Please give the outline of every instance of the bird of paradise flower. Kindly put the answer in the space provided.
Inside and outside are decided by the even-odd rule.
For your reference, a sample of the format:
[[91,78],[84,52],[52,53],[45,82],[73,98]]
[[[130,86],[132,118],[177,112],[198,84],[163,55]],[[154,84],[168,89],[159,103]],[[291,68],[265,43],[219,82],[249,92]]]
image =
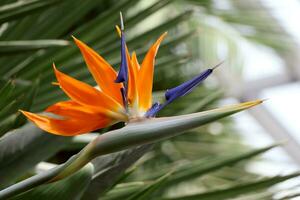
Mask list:
[[140,66],[135,51],[130,55],[126,45],[122,15],[120,13],[121,23],[121,28],[117,26],[117,30],[121,38],[121,64],[118,74],[109,63],[94,50],[80,40],[73,37],[83,56],[87,66],[99,88],[96,88],[69,76],[60,71],[53,65],[54,70],[58,83],[60,87],[71,100],[59,102],[47,108],[45,111],[60,116],[60,118],[56,118],[24,111],[21,111],[25,116],[43,130],[57,135],[68,136],[72,136],[96,130],[122,121],[127,122],[155,117],[158,112],[176,99],[189,93],[210,75],[219,64],[212,68],[206,70],[190,80],[183,83],[178,86],[166,91],[165,96],[166,101],[162,104],[158,102],[152,103],[152,90],[155,59],[159,46],[167,34],[166,32],[161,35],[148,51]]

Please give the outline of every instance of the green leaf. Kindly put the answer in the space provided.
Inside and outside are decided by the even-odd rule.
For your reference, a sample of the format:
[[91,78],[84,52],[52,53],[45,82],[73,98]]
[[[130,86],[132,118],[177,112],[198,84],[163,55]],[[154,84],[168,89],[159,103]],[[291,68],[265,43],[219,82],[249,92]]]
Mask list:
[[91,182],[82,199],[91,200],[95,200],[97,199],[119,182],[120,178],[122,178],[125,171],[127,169],[141,157],[152,148],[152,145],[143,145],[143,146],[132,149],[127,150],[120,152],[103,156],[97,158],[92,161],[95,167],[95,174]]
[[0,23],[7,22],[7,21],[14,20],[33,13],[42,9],[46,8],[59,2],[58,0],[29,0],[25,1],[20,1],[13,3],[1,6],[0,9]]
[[14,100],[12,101],[5,106],[0,112],[0,119],[1,121],[8,117],[11,114],[15,113],[17,111],[18,107],[18,105],[17,100]]
[[17,179],[25,174],[35,166],[39,162],[47,159],[53,155],[61,149],[71,138],[68,138],[56,136],[44,132],[38,128],[30,124],[28,124],[20,128],[10,132],[1,138],[0,143],[0,184],[0,188],[2,188],[13,183]]
[[[17,118],[17,115],[15,114],[8,116],[3,120],[0,123],[0,136],[1,136],[11,130],[14,125]],[[0,187],[1,189],[1,185],[0,183]],[[0,142],[1,144],[1,139]]]
[[14,54],[28,52],[42,49],[65,46],[69,45],[69,42],[65,40],[30,40],[26,41],[25,40],[21,41],[0,41],[0,54],[3,56],[9,54]]
[[7,102],[11,96],[13,91],[15,87],[15,83],[14,85],[13,81],[9,81],[5,83],[2,87],[0,91],[0,109],[2,110],[7,104]]
[[146,182],[138,181],[140,182],[129,182],[123,183],[116,185],[113,190],[109,191],[105,196],[101,197],[101,200],[116,200],[123,199],[127,198],[134,193],[139,191],[144,187],[145,187],[150,183]]
[[57,182],[44,185],[36,188],[18,196],[14,198],[11,199],[13,200],[53,200],[53,199],[58,200],[80,200],[83,193],[89,184],[91,180],[93,173],[93,165],[89,163],[83,168],[71,176],[63,180]]
[[222,94],[222,92],[220,91],[215,91],[217,92],[213,92],[207,96],[203,99],[194,103],[196,104],[190,107],[186,107],[185,109],[179,111],[178,114],[185,114],[197,111],[201,111],[204,107],[210,103],[215,101],[220,98],[221,98]]
[[19,79],[18,81],[14,80],[15,81],[9,81],[1,88],[0,93],[0,136],[1,136],[11,129],[17,128],[22,125],[26,122],[26,118],[18,111],[19,109],[30,110],[34,98],[37,92],[39,82],[37,79],[34,83],[24,84],[23,85],[19,84]]
[[204,162],[196,162],[185,165],[176,170],[170,179],[169,178],[168,184],[175,184],[192,179],[219,169],[223,167],[232,165],[242,161],[246,160],[263,153],[278,146],[278,144],[274,144],[266,147],[261,148],[248,152],[239,155],[225,156],[221,156],[211,160],[207,160],[203,163]]
[[47,172],[39,174],[16,184],[1,191],[0,192],[0,199],[7,198],[19,194],[51,180],[53,181],[62,179],[76,172],[90,161],[98,156],[108,154],[144,144],[152,143],[173,137],[182,133],[187,130],[201,126],[208,123],[222,118],[252,107],[261,103],[263,101],[257,100],[258,101],[253,101],[225,107],[208,111],[191,114],[172,117],[148,119],[140,122],[131,123],[123,128],[111,131],[99,136],[82,150],[81,152],[72,157],[65,163]]
[[[177,184],[181,182],[185,182],[195,178],[199,178],[201,176],[217,170],[219,170],[223,167],[227,166],[231,166],[239,162],[244,161],[258,155],[263,153],[278,146],[275,144],[262,148],[238,155],[228,156],[224,157],[222,156],[212,159],[202,159],[191,162],[180,166],[181,167],[171,166],[162,170],[157,173],[153,172],[145,179],[153,179],[163,175],[171,171],[173,171],[172,175],[165,181],[163,191],[169,187]],[[129,190],[126,195],[130,194]],[[136,189],[139,190],[141,189]],[[109,200],[109,196],[108,197]]]
[[[26,93],[24,98],[22,100],[20,104],[19,109],[29,111],[37,94],[40,82],[40,80],[41,79],[37,78],[32,85],[30,90]],[[19,112],[18,111],[18,115],[15,122],[14,127],[18,127],[24,124],[26,121],[27,120],[25,116]]]
[[259,191],[267,188],[279,183],[298,176],[300,175],[300,173],[295,173],[290,175],[282,176],[277,176],[270,178],[265,178],[261,180],[235,186],[225,189],[221,189],[209,192],[198,194],[187,196],[171,198],[162,198],[159,200],[200,200],[198,199],[205,200],[216,200],[216,199],[220,200],[232,198],[236,197],[240,195],[246,194]]
[[165,183],[172,173],[167,173],[167,174],[161,177],[152,183],[146,186],[139,191],[128,198],[125,200],[149,200],[153,196],[155,192],[161,188],[164,183]]
[[280,200],[289,200],[294,199],[298,197],[299,198],[300,197],[300,193],[293,193],[295,194],[290,194],[280,198],[277,199]]

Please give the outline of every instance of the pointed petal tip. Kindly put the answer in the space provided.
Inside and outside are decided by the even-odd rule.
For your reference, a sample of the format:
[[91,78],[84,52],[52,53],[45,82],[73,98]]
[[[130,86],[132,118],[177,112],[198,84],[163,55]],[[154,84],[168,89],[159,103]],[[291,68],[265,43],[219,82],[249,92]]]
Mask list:
[[71,35],[72,38],[76,44],[81,44],[82,43],[81,40],[80,40],[76,37],[73,35]]
[[36,114],[30,112],[19,109],[18,111],[22,113],[24,115],[29,119],[32,120],[32,116]]
[[121,30],[124,30],[124,24],[122,12],[120,10],[120,22]]
[[[63,74],[63,72],[59,71],[54,63],[53,62],[53,66],[54,72],[56,76],[56,77],[61,74]],[[59,81],[58,82],[59,84]]]
[[81,51],[82,51],[87,48],[87,45],[85,43],[73,36],[72,37],[73,39],[75,44],[80,50]]
[[38,115],[27,111],[21,110],[18,111],[20,112],[29,120],[35,123],[36,121],[35,120]]
[[27,112],[20,109],[17,111],[25,115],[24,113]]
[[74,42],[76,45],[76,46],[80,48],[81,47],[84,45],[82,41],[73,36],[70,36],[73,38]]
[[31,119],[31,113],[23,110],[19,109],[18,112],[22,113],[26,118]]
[[81,45],[82,42],[74,36],[72,34],[71,36],[74,42],[77,46]]
[[56,78],[60,72],[57,68],[55,64],[53,63],[52,65]]
[[55,72],[57,69],[55,63],[53,61],[52,66]]
[[159,38],[160,43],[166,36],[167,36],[168,32],[167,31],[163,33]]
[[264,100],[258,99],[259,100],[255,100],[246,102],[239,104],[240,108],[246,109],[249,108],[253,107],[260,104],[264,102]]
[[221,66],[225,61],[224,59],[223,61],[222,61],[210,69],[214,70]]

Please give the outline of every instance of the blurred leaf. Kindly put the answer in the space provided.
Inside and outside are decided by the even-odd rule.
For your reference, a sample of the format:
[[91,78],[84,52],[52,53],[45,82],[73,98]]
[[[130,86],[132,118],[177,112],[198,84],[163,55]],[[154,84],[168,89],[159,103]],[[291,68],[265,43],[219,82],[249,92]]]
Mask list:
[[137,192],[148,185],[148,182],[144,182],[141,181],[137,182],[129,182],[118,184],[114,189],[109,191],[104,197],[101,197],[101,200],[112,200],[125,199],[127,198],[134,193]]
[[49,6],[54,5],[54,4],[60,2],[57,0],[27,0],[25,1],[18,1],[10,4],[4,5],[0,7],[0,23],[6,22],[7,21],[14,20],[33,13],[42,9],[48,8]]
[[[20,109],[24,110],[29,111],[32,105],[38,91],[39,86],[40,82],[40,78],[36,79],[32,85],[30,90],[28,91],[20,104],[18,108],[20,111]],[[18,127],[24,124],[26,121],[27,120],[25,116],[19,112],[18,111],[17,117],[15,122],[14,127]]]
[[5,83],[0,90],[0,106],[1,112],[2,110],[7,104],[7,102],[11,96],[12,93],[15,87],[15,84],[11,81],[9,81]]
[[222,92],[220,91],[215,91],[217,92],[212,92],[212,93],[208,95],[204,98],[196,102],[195,102],[193,106],[186,107],[185,109],[179,111],[178,114],[185,114],[193,112],[198,112],[202,110],[206,107],[205,106],[221,98],[222,94]]
[[299,198],[300,197],[300,193],[296,193],[288,195],[287,195],[283,197],[276,199],[279,200],[291,200],[297,198]]
[[243,161],[247,160],[253,157],[263,153],[278,146],[278,144],[274,144],[276,145],[272,145],[247,152],[242,154],[229,156],[224,156],[215,158],[211,160],[207,160],[203,163],[204,162],[197,162],[191,163],[181,167],[175,171],[168,181],[168,184],[174,184],[198,177],[219,169],[223,167],[232,165],[237,163]]
[[[15,123],[17,118],[17,114],[13,114],[13,115],[8,116],[3,120],[0,122],[0,136],[1,136],[7,132],[11,130]],[[0,142],[1,144],[1,139]],[[1,183],[0,186],[1,188]]]
[[200,200],[198,199],[205,200],[216,200],[216,199],[220,200],[232,198],[236,197],[240,195],[255,192],[262,190],[279,183],[298,176],[300,175],[300,173],[296,173],[285,176],[278,176],[270,178],[265,178],[262,180],[257,181],[248,183],[246,184],[242,184],[232,187],[225,189],[221,189],[214,191],[198,194],[187,196],[178,197],[172,198],[161,198],[161,200]]
[[0,120],[2,121],[6,119],[4,118],[6,118],[11,114],[13,114],[18,108],[17,100],[14,100],[12,101],[5,106],[0,112]]
[[26,121],[25,117],[17,110],[21,109],[30,110],[30,108],[36,95],[39,83],[38,79],[33,83],[21,85],[15,81],[9,81],[1,88],[0,93],[0,137],[8,131],[14,128],[17,128],[25,123]]
[[[206,175],[217,170],[222,170],[220,169],[226,166],[231,166],[239,162],[248,160],[253,157],[263,153],[279,145],[273,145],[258,149],[245,153],[239,155],[225,156],[227,157],[222,156],[211,159],[206,158],[194,161],[181,165],[177,167],[178,164],[172,165],[165,169],[163,168],[158,171],[154,171],[150,174],[148,176],[144,176],[143,178],[150,179],[156,178],[171,171],[173,171],[172,175],[165,181],[164,186],[161,190],[165,190],[182,182],[186,182],[192,179],[198,178],[203,175]],[[105,195],[106,199],[114,199],[123,198],[131,194],[140,190],[144,186],[136,187],[136,189],[132,191],[129,190],[125,193],[120,193],[118,197],[117,194],[112,191],[114,195],[110,196],[110,195],[106,196]]]
[[47,159],[53,155],[57,152],[68,142],[70,138],[61,137],[46,133],[31,124],[28,124],[20,128],[10,132],[1,138],[0,143],[0,188],[6,187],[6,186],[11,184],[19,178],[24,175],[30,170],[38,163]]
[[87,165],[77,172],[71,176],[63,180],[57,182],[44,185],[36,188],[18,196],[14,198],[11,199],[13,200],[42,200],[40,199],[47,200],[80,200],[83,193],[89,184],[91,180],[93,173],[93,165],[91,164],[87,164]]
[[125,199],[127,200],[149,200],[153,196],[155,192],[157,192],[171,175],[173,173],[168,173],[166,174],[150,184],[146,186],[139,191],[128,198]]
[[7,56],[7,54],[14,54],[28,52],[36,50],[49,48],[54,47],[66,46],[69,45],[69,42],[64,40],[29,40],[27,41],[0,41],[0,55],[3,56]]
[[95,167],[95,174],[91,182],[82,199],[91,200],[95,200],[97,199],[119,182],[120,179],[123,175],[126,169],[127,169],[141,157],[152,148],[152,145],[143,145],[143,146],[135,148],[112,154],[105,155],[97,158],[92,161]]

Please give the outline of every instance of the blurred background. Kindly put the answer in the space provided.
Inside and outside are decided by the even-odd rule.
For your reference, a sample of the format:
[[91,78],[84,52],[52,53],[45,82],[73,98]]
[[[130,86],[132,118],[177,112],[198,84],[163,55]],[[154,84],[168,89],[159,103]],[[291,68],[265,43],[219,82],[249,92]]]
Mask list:
[[[180,196],[230,189],[241,192],[241,189],[235,187],[241,184],[247,184],[249,180],[259,180],[263,177],[274,177],[299,171],[300,161],[299,108],[300,94],[299,82],[300,78],[299,58],[300,32],[299,22],[300,16],[300,0],[221,0],[123,0],[119,1],[89,0],[46,0],[42,1],[34,0],[0,0],[0,59],[1,89],[14,84],[11,94],[2,93],[2,111],[13,99],[17,99],[5,116],[11,116],[0,123],[0,135],[23,125],[26,121],[16,112],[19,108],[40,112],[51,104],[66,98],[56,86],[50,85],[54,78],[51,66],[53,62],[63,71],[74,77],[91,84],[95,84],[87,70],[78,50],[69,36],[73,35],[88,44],[95,49],[117,69],[119,64],[119,42],[114,26],[119,23],[119,11],[123,12],[129,51],[137,51],[140,63],[149,46],[162,33],[168,30],[168,36],[160,48],[156,65],[154,89],[156,99],[162,99],[164,91],[190,78],[205,69],[225,61],[212,76],[194,92],[179,100],[162,112],[160,116],[178,115],[206,110],[225,105],[257,99],[267,99],[262,105],[192,131],[187,134],[159,144],[149,151],[135,164],[134,170],[128,166],[121,169],[127,176],[113,183],[114,187],[101,191],[102,199],[119,199],[129,196],[155,179],[171,171],[175,171],[175,176],[160,193],[168,198],[181,199]],[[234,199],[296,199],[300,194],[300,179],[293,179],[273,187],[257,185],[257,190],[250,190],[243,195],[235,193],[227,198]],[[64,146],[57,149],[37,166],[36,170],[40,172],[64,161],[97,136],[96,132],[73,138]],[[276,143],[283,145],[254,158],[249,158],[238,164],[228,164],[217,170],[207,174],[197,171],[202,166],[258,148],[262,148]],[[225,199],[217,196],[213,196],[209,199]],[[182,175],[183,169],[191,171]]]
[[[299,170],[299,125],[297,120],[300,109],[297,103],[299,99],[299,48],[299,40],[300,30],[297,25],[299,17],[300,2],[296,0],[283,1],[257,0],[247,1],[239,0],[211,1],[191,0],[189,1],[177,1],[176,11],[193,10],[193,15],[190,19],[187,26],[195,31],[195,35],[187,41],[187,47],[190,51],[191,56],[185,66],[184,73],[192,73],[202,67],[210,67],[221,61],[225,61],[221,68],[217,70],[215,80],[209,80],[205,83],[206,87],[215,90],[215,86],[223,92],[223,98],[218,104],[222,105],[256,99],[266,99],[265,103],[257,108],[241,113],[233,117],[234,128],[239,137],[241,143],[253,147],[260,147],[277,142],[283,142],[283,146],[264,154],[261,159],[251,163],[247,166],[247,170],[264,175],[274,175],[284,172]],[[209,132],[214,135],[222,134],[223,125],[215,123],[210,125]],[[300,184],[297,179],[278,186],[284,188]],[[290,199],[297,199],[296,196]]]

